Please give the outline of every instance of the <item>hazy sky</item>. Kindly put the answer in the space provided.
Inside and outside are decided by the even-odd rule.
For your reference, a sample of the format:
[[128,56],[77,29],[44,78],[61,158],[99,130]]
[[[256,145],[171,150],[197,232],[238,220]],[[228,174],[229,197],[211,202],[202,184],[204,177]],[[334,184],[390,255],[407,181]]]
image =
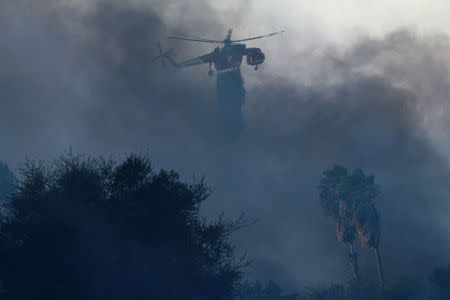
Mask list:
[[[449,33],[450,24],[447,13],[450,5],[448,1],[440,0],[427,1],[423,0],[400,0],[390,1],[386,0],[361,2],[356,0],[328,1],[323,0],[307,1],[283,0],[279,1],[267,0],[237,0],[221,1],[213,0],[209,1],[195,0],[184,1],[170,0],[164,2],[152,1],[133,0],[127,1],[130,5],[147,6],[152,6],[166,19],[176,23],[182,23],[188,28],[199,17],[205,19],[207,14],[212,12],[215,20],[226,27],[233,27],[243,35],[253,34],[259,31],[276,30],[282,28],[289,31],[292,35],[302,33],[302,37],[297,36],[297,43],[305,39],[308,43],[312,33],[317,32],[321,34],[320,39],[341,43],[346,43],[361,34],[367,34],[380,36],[400,27],[411,26],[423,32],[437,31]],[[87,0],[67,0],[61,2],[69,4],[87,11],[91,9],[97,1]],[[205,28],[204,32],[208,33],[209,29]]]
[[[449,22],[446,17],[450,4],[440,1],[316,1],[214,1],[205,0],[113,1],[0,0],[0,157],[14,168],[28,156],[37,159],[50,159],[72,146],[74,152],[121,155],[125,152],[149,152],[157,167],[174,168],[189,180],[194,175],[205,176],[215,192],[204,209],[205,214],[214,217],[222,211],[233,217],[245,212],[259,222],[236,235],[238,250],[246,251],[255,262],[249,271],[252,277],[278,280],[287,289],[298,289],[307,284],[322,284],[330,281],[343,282],[352,275],[345,263],[345,250],[338,245],[334,226],[320,214],[316,188],[322,172],[336,162],[363,169],[375,174],[384,191],[376,204],[381,213],[382,231],[381,251],[388,281],[403,274],[424,273],[450,260],[449,216],[450,108],[448,104],[450,60]],[[150,62],[156,54],[155,45],[160,40],[165,48],[174,47],[178,60],[209,52],[215,45],[195,44],[165,40],[168,34],[183,34],[222,39],[229,28],[234,28],[234,37],[239,38],[285,29],[285,34],[269,39],[251,42],[249,46],[261,47],[267,59],[258,72],[245,65],[241,66],[244,82],[245,98],[242,115],[246,125],[239,138],[230,143],[217,141],[222,134],[215,129],[217,96],[216,79],[207,77],[207,65],[175,72]],[[359,249],[362,273],[369,277],[375,276],[372,254]]]

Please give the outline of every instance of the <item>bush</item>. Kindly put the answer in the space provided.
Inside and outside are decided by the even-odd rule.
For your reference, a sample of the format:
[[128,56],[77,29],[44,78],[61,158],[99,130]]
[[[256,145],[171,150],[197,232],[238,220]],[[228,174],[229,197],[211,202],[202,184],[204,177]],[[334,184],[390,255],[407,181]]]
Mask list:
[[231,296],[234,285],[241,275],[240,266],[235,260],[234,249],[227,238],[239,227],[239,222],[226,222],[222,217],[211,224],[199,217],[199,205],[208,198],[210,191],[202,179],[190,184],[182,181],[176,172],[163,170],[154,171],[148,158],[131,154],[121,161],[70,155],[61,157],[49,165],[27,162],[24,166],[18,192],[12,199],[15,216],[14,221],[5,226],[0,258],[2,265],[1,272],[8,299],[192,299],[197,296],[206,299],[220,299]]

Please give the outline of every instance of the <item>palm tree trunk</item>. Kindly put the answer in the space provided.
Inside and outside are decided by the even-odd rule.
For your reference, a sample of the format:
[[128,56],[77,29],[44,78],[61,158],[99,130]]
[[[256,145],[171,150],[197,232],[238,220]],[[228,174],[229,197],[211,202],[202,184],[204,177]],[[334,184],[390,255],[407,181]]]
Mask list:
[[348,243],[350,252],[349,259],[349,263],[351,267],[353,272],[354,278],[356,281],[358,278],[358,269],[357,256],[356,252],[354,252],[352,243]]
[[374,248],[378,270],[378,272],[380,288],[383,289],[384,285],[382,265],[381,262],[380,254],[379,253],[378,248]]

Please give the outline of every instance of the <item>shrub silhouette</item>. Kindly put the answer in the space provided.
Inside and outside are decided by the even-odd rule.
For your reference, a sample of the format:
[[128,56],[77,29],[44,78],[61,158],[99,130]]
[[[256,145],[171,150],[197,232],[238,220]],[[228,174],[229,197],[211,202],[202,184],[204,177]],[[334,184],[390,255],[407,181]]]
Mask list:
[[1,272],[7,299],[191,299],[198,297],[205,299],[221,299],[231,296],[234,285],[241,276],[240,264],[235,259],[234,249],[227,238],[239,227],[239,222],[225,222],[223,216],[211,224],[199,217],[199,205],[208,198],[210,192],[203,179],[191,184],[183,182],[175,171],[154,171],[148,158],[131,154],[122,161],[76,156],[69,153],[61,157],[49,165],[29,161],[24,165],[18,193],[11,198],[15,214],[14,221],[5,226],[1,249]]
[[11,207],[9,199],[11,195],[17,191],[17,180],[15,176],[6,164],[0,161],[0,223],[6,222],[10,220],[12,216]]
[[7,197],[16,191],[17,180],[16,179],[14,175],[6,164],[0,161],[0,199]]

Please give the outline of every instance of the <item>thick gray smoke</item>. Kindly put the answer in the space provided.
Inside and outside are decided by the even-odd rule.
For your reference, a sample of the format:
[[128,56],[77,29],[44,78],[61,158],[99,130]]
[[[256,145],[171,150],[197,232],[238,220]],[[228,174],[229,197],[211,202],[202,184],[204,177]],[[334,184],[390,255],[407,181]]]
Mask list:
[[[380,40],[362,40],[344,55],[329,49],[319,56],[301,55],[292,58],[292,65],[310,71],[311,84],[283,79],[280,74],[259,72],[248,74],[261,79],[245,91],[241,76],[217,77],[217,83],[207,77],[207,66],[174,72],[151,62],[156,53],[155,46],[160,39],[165,47],[167,34],[205,32],[215,36],[226,31],[206,3],[186,4],[186,13],[199,14],[196,22],[185,26],[175,17],[170,25],[160,16],[173,2],[156,1],[149,5],[101,1],[94,7],[67,7],[50,0],[32,4],[27,1],[0,1],[0,137],[2,142],[0,158],[15,166],[27,156],[40,159],[52,158],[70,147],[76,152],[102,154],[149,151],[157,167],[174,168],[189,179],[193,175],[205,175],[215,192],[203,210],[207,216],[215,217],[222,211],[232,217],[244,212],[258,222],[236,234],[237,247],[255,261],[248,271],[250,277],[278,280],[283,287],[290,290],[331,281],[344,282],[352,276],[345,263],[345,250],[338,245],[333,224],[320,214],[316,188],[322,172],[336,162],[373,172],[384,190],[376,203],[381,215],[382,228],[381,253],[388,281],[402,274],[425,273],[449,260],[450,247],[448,215],[450,190],[447,183],[450,178],[447,158],[443,153],[445,142],[434,129],[446,127],[446,116],[430,119],[447,106],[449,61],[442,53],[450,51],[448,36],[439,36],[439,48],[429,48],[436,37],[421,38],[406,30],[395,32]],[[210,50],[207,46],[188,46],[174,43],[179,59],[192,57]],[[371,278],[376,276],[371,253],[359,249],[362,273]],[[226,116],[231,111],[223,129],[217,128],[218,116]],[[234,131],[234,138],[225,143],[220,137]]]

